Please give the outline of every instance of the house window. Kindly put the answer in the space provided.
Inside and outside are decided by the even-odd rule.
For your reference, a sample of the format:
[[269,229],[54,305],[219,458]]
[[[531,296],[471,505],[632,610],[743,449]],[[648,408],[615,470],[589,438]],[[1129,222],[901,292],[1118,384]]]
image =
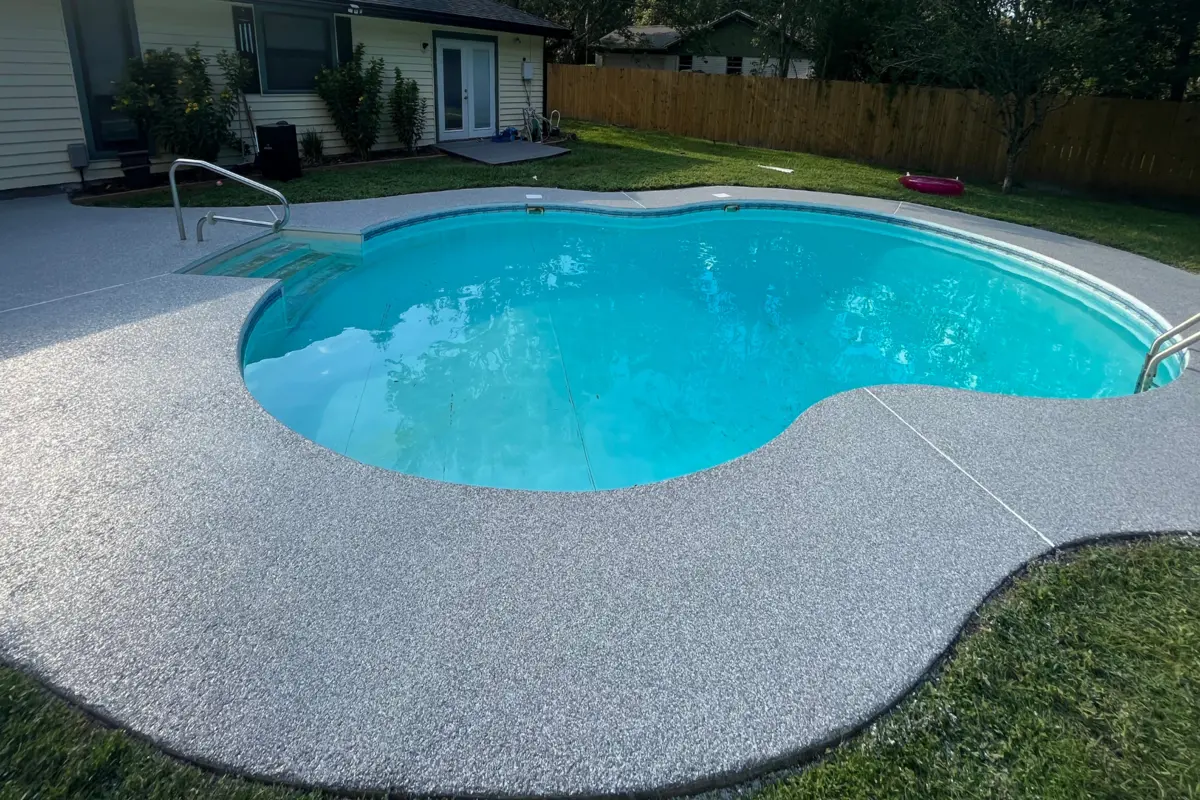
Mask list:
[[115,86],[123,79],[128,61],[138,56],[139,50],[135,37],[134,18],[130,0],[65,0],[64,4],[81,105],[87,125],[88,140],[93,158],[142,146],[136,125],[125,115],[113,110]]
[[688,72],[693,70],[693,56],[689,55],[680,55],[678,62],[678,71],[683,72]]
[[334,28],[332,15],[312,15],[264,10],[260,17],[262,38],[262,59],[266,88],[271,91],[311,91],[315,88],[316,76],[323,69],[334,66]]
[[732,56],[727,58],[726,69],[726,75],[738,75],[742,74],[743,68],[743,57],[737,56]]

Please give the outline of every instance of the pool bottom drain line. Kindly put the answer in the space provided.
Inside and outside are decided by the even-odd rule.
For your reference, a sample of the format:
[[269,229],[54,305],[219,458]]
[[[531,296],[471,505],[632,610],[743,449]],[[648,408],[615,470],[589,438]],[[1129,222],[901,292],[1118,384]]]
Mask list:
[[564,355],[557,329],[551,313],[547,312],[547,317],[553,333],[563,374],[564,382],[575,423],[576,430],[578,435],[588,475],[590,485],[593,491],[597,489],[580,419],[570,383]]

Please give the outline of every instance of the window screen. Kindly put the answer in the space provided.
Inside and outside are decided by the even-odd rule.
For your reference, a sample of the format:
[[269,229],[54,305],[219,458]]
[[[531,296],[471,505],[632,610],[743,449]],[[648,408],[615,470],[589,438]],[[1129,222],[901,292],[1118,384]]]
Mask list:
[[317,17],[265,11],[262,15],[263,51],[267,89],[279,91],[301,91],[314,89],[317,72],[333,65],[331,17]]
[[678,71],[684,72],[693,70],[693,57],[690,55],[680,55],[678,63]]
[[742,74],[743,63],[743,57],[737,56],[732,56],[727,58],[726,71],[726,75],[738,75]]

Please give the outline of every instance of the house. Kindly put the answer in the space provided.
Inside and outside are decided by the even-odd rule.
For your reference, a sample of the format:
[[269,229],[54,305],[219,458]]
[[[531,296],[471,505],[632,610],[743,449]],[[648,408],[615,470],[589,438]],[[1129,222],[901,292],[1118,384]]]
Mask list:
[[[315,73],[347,56],[357,43],[365,44],[367,55],[385,60],[385,94],[391,88],[395,66],[408,78],[417,80],[428,107],[424,143],[490,135],[508,126],[521,127],[523,108],[543,105],[543,47],[545,38],[566,35],[564,28],[492,0],[281,0],[241,2],[222,0],[0,0],[0,192],[79,183],[66,151],[70,144],[85,143],[91,160],[85,176],[89,181],[120,176],[116,154],[136,140],[136,127],[112,108],[114,87],[128,60],[149,49],[180,51],[195,44],[212,63],[213,77],[220,81],[214,57],[223,50],[241,52],[258,65],[257,84],[247,96],[251,120],[239,119],[233,125],[250,139],[251,126],[285,121],[323,133],[327,154],[346,150],[314,88]],[[385,119],[377,148],[386,149],[397,145]],[[156,157],[157,169],[166,169],[167,154]]]
[[[748,13],[734,10],[703,28],[684,36],[674,28],[663,26],[635,26],[627,30],[614,31],[602,37],[596,45],[595,65],[602,67],[625,67],[718,74],[778,75],[778,57],[772,57],[754,40],[758,24]],[[811,73],[811,61],[803,58],[790,59],[788,77],[807,78]]]

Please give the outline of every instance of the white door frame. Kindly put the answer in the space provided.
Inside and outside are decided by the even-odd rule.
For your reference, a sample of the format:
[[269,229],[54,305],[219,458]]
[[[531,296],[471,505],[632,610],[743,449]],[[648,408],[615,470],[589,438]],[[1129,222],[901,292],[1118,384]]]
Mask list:
[[[436,134],[438,142],[492,136],[498,129],[497,86],[497,41],[493,38],[462,38],[451,35],[442,36],[435,34],[435,71],[437,78],[435,82]],[[451,51],[450,58],[458,58],[460,85],[452,88],[459,93],[462,112],[461,127],[447,129],[445,116],[446,100],[446,80],[445,59],[447,50]],[[488,77],[486,99],[478,95],[476,84],[477,72]]]

